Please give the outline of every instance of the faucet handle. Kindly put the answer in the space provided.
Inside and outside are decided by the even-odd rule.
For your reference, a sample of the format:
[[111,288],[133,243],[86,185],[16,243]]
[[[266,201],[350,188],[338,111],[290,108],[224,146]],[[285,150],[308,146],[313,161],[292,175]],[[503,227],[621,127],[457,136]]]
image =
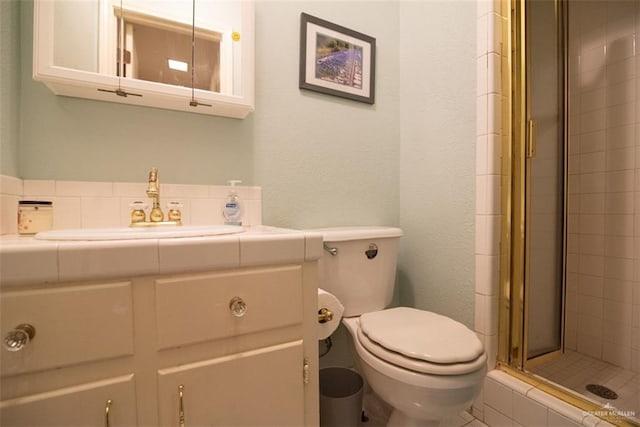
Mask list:
[[182,223],[181,222],[181,210],[180,210],[183,206],[183,204],[179,202],[175,201],[172,201],[167,204],[167,207],[168,213],[167,213],[169,222],[170,221],[174,221],[178,224]]
[[135,201],[129,204],[129,205],[132,210],[131,215],[131,224],[135,223],[142,222],[146,221],[146,215],[145,211],[148,207],[147,203],[140,201]]

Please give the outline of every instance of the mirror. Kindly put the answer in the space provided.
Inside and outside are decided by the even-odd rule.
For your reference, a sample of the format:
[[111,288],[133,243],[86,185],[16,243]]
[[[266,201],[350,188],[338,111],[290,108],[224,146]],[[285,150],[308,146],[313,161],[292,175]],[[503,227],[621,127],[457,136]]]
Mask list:
[[254,86],[253,77],[253,4],[247,1],[229,0],[78,0],[34,0],[34,78],[42,81],[57,94],[120,102],[243,118],[253,109]]
[[230,87],[221,87],[221,65],[229,69],[230,60],[221,61],[220,55],[223,33],[214,31],[209,31],[174,22],[167,22],[154,16],[136,13],[129,10],[118,10],[118,32],[116,37],[110,37],[123,43],[109,51],[108,55],[116,58],[117,64],[116,70],[106,70],[118,76],[181,86],[226,93],[231,93]]

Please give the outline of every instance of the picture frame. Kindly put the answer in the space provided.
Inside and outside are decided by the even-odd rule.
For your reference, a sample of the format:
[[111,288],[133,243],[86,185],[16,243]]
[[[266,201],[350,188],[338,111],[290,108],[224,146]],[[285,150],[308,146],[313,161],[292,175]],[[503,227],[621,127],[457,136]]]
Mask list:
[[375,97],[375,67],[376,39],[372,37],[350,29],[301,12],[300,53],[299,88],[345,98],[374,105]]

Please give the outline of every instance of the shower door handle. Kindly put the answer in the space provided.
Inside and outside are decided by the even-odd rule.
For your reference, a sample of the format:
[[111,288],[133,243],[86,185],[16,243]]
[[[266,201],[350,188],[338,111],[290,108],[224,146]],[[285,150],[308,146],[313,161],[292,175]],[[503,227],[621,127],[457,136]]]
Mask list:
[[531,158],[535,157],[536,153],[536,131],[535,133],[536,124],[534,120],[530,119],[527,126],[526,147],[526,157]]

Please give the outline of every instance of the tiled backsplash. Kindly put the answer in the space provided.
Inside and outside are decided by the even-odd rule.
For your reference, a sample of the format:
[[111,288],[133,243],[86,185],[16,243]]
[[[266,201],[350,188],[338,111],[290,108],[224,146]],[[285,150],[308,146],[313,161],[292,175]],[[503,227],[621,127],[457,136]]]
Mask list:
[[[47,180],[23,180],[13,177],[0,175],[0,234],[17,234],[17,206],[19,200],[45,200],[53,202],[53,229],[110,227],[125,226],[130,223],[130,203],[139,200],[148,201],[146,194],[147,184],[141,183],[59,181]],[[166,204],[172,200],[182,203],[182,216],[184,224],[223,224],[221,207],[228,193],[228,186],[172,184],[163,183],[161,187],[161,207],[166,213]],[[238,186],[237,190],[243,205],[243,224],[249,226],[262,225],[261,187]]]

